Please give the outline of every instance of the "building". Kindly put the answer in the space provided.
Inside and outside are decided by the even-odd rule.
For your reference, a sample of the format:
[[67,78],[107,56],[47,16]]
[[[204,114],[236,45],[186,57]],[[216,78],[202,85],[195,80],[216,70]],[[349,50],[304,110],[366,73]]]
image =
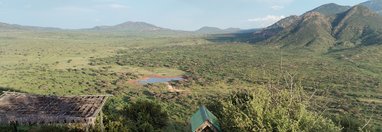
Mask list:
[[221,132],[221,129],[217,118],[204,106],[200,106],[199,110],[195,113],[193,115],[190,120],[192,132]]
[[[66,124],[79,124],[87,128],[95,125],[96,117],[102,114],[102,108],[106,101],[107,96],[54,96],[38,95],[21,93],[13,92],[4,92],[0,97],[0,124],[7,125],[15,125],[16,130],[18,125],[37,125]],[[102,123],[102,115],[100,123]]]

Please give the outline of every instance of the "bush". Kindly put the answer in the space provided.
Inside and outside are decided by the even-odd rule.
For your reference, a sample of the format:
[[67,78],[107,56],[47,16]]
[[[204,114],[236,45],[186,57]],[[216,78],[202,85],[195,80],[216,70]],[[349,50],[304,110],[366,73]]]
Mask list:
[[323,131],[328,132],[342,130],[332,122],[332,121],[321,116],[317,113],[307,110],[308,102],[307,98],[301,88],[297,88],[294,90],[286,89],[282,90],[265,88],[257,88],[256,91],[250,91],[246,90],[233,93],[228,97],[215,102],[213,106],[209,107],[219,118],[223,130],[232,132],[253,131],[278,131],[282,132],[293,131]]
[[350,132],[367,131],[374,131],[379,132],[378,128],[371,125],[372,124],[366,125],[368,121],[361,120],[358,118],[353,116],[349,113],[346,114],[333,116],[332,115],[332,119],[334,122],[342,127],[342,131],[345,132]]
[[110,121],[106,122],[105,128],[107,132],[128,132],[129,130],[128,126],[125,126],[122,121],[112,121],[108,120]]
[[157,103],[149,101],[137,100],[139,101],[134,102],[130,105],[125,108],[124,113],[128,123],[127,125],[131,126],[132,131],[159,131],[165,127],[166,127],[168,123],[169,117],[166,111],[163,110],[161,106]]
[[[85,131],[85,129],[80,127],[81,126],[71,125],[18,125],[17,127],[17,131],[20,132],[81,132]],[[15,129],[13,125],[0,125],[0,131],[3,132],[10,132],[15,131]],[[89,129],[92,130],[94,129]]]

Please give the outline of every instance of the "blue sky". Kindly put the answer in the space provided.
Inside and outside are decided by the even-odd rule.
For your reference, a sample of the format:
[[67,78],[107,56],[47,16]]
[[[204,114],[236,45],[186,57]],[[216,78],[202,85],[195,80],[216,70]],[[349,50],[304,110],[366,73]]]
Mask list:
[[342,5],[353,5],[366,1],[364,0],[266,0],[0,0],[0,22],[15,24],[35,26],[56,27],[73,29],[82,28],[88,28],[100,25],[114,25],[128,21],[140,21],[147,22],[162,27],[184,30],[195,30],[203,26],[212,26],[222,28],[234,27],[246,29],[263,27],[267,26],[284,17],[291,15],[299,15],[320,5],[328,3],[336,3]]

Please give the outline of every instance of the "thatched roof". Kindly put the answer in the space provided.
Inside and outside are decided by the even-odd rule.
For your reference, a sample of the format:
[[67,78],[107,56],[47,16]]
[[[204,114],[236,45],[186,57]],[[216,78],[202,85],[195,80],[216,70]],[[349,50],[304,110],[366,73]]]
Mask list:
[[90,124],[94,124],[96,117],[101,110],[108,96],[53,96],[37,95],[20,93],[12,92],[6,92],[0,96],[0,124],[8,124],[17,122],[19,124],[60,124],[73,123]]

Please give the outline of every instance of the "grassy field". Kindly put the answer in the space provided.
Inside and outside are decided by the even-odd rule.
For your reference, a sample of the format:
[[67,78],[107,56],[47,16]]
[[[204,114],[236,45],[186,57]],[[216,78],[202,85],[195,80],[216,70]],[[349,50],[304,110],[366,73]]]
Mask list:
[[[329,117],[333,115],[341,116],[349,115],[362,121],[371,119],[370,126],[381,127],[382,121],[382,87],[380,83],[382,79],[382,64],[379,58],[382,57],[382,47],[376,46],[344,51],[331,52],[323,54],[302,50],[285,50],[269,46],[238,43],[211,42],[201,37],[138,36],[121,33],[109,33],[74,31],[48,32],[8,31],[10,32],[0,32],[0,89],[40,94],[65,95],[108,94],[114,95],[108,102],[104,110],[107,115],[107,119],[112,120],[113,112],[121,110],[123,105],[133,100],[142,99],[158,100],[169,112],[171,125],[166,128],[167,131],[189,131],[188,120],[200,103],[219,96],[224,96],[232,91],[239,89],[245,89],[260,85],[275,85],[288,87],[300,82],[308,93],[313,93],[315,100],[312,104],[311,109],[321,112]],[[150,75],[173,76],[184,76],[187,80],[171,83],[178,89],[183,92],[170,92],[165,84],[140,85],[129,83],[130,80],[135,80]]]
[[[59,33],[53,32],[42,32],[38,33],[28,32],[2,32],[1,35],[0,65],[1,75],[0,83],[2,87],[9,87],[28,92],[43,93],[50,94],[48,93],[64,94],[71,90],[73,93],[68,94],[79,94],[84,89],[83,85],[77,84],[80,82],[107,79],[111,77],[96,77],[91,75],[94,70],[107,69],[109,73],[120,73],[131,72],[143,76],[155,74],[178,75],[184,72],[175,69],[157,68],[151,68],[124,66],[115,65],[95,66],[89,65],[91,58],[100,58],[112,56],[119,50],[124,49],[129,49],[151,47],[155,47],[167,45],[184,45],[191,44],[200,40],[191,38],[189,39],[175,40],[165,37],[160,37],[147,39],[146,37],[136,37],[109,35],[101,35],[96,33],[66,32]],[[43,87],[49,87],[49,90],[42,88]],[[71,69],[77,69],[71,71]]]

